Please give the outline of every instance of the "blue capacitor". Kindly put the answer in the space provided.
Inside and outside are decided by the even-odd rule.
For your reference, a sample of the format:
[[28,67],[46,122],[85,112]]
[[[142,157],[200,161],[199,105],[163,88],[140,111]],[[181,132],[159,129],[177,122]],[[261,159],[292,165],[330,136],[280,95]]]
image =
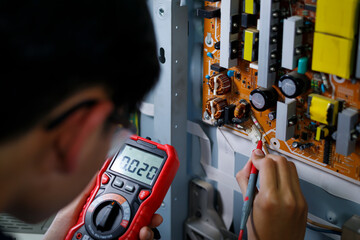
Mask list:
[[301,74],[305,74],[307,71],[308,59],[307,57],[303,57],[299,59],[298,62],[298,73]]
[[227,73],[228,77],[233,77],[235,75],[235,71],[233,70],[228,70]]
[[325,93],[326,89],[325,90],[325,85],[323,84],[321,84],[321,89],[322,93]]
[[205,77],[206,79],[210,79],[210,75],[206,75]]
[[213,58],[214,58],[213,54],[210,52],[208,52],[207,55],[208,57]]

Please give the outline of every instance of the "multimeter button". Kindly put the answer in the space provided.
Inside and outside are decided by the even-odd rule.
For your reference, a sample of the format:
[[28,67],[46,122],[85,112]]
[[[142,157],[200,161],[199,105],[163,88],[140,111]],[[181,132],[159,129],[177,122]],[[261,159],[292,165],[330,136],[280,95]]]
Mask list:
[[130,192],[134,192],[135,188],[133,185],[126,185],[125,188],[125,190]]
[[116,178],[114,182],[114,186],[119,187],[119,188],[123,187],[124,183],[121,179],[117,178]]
[[101,184],[102,183],[103,184],[107,184],[108,183],[110,178],[109,177],[108,175],[104,173],[102,176]]
[[141,190],[139,194],[139,199],[143,201],[144,200],[150,195],[150,191],[146,190]]

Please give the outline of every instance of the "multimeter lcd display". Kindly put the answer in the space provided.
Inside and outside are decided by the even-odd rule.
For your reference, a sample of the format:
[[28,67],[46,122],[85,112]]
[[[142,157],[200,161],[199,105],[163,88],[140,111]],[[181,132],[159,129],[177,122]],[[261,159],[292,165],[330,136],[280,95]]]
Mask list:
[[157,173],[160,168],[164,158],[147,152],[131,146],[126,145],[121,153],[117,156],[110,169],[114,171],[149,185],[152,185],[153,182]]

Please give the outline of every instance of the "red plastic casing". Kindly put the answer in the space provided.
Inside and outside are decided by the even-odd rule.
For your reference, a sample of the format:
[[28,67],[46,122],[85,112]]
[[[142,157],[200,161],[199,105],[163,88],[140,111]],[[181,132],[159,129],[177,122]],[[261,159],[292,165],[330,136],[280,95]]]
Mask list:
[[[139,232],[142,227],[150,224],[153,215],[160,206],[175,176],[180,164],[175,148],[167,144],[163,145],[138,136],[134,135],[130,138],[135,141],[140,140],[157,146],[157,148],[166,152],[167,158],[154,184],[150,195],[140,206],[133,218],[130,225],[124,234],[117,239],[120,240],[133,240],[139,238]],[[102,175],[107,169],[112,159],[113,158],[108,158],[105,162],[98,175],[97,174],[96,184],[94,188],[91,192],[80,214],[77,222],[75,226],[71,228],[65,238],[65,240],[71,240],[74,235],[85,223],[85,216],[89,206],[94,199],[100,187]]]

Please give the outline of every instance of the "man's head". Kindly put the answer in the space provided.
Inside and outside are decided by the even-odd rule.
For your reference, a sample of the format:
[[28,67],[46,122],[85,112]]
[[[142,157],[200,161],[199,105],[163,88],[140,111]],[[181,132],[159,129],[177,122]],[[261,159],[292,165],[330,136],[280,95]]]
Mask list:
[[115,125],[111,121],[116,116],[125,116],[130,111],[135,110],[140,101],[155,83],[159,69],[156,53],[152,24],[144,1],[92,0],[75,1],[65,0],[35,0],[31,1],[1,1],[0,6],[0,103],[2,114],[0,129],[0,189],[4,197],[0,200],[0,211],[5,210],[25,220],[38,220],[53,213],[77,195],[103,163]]

